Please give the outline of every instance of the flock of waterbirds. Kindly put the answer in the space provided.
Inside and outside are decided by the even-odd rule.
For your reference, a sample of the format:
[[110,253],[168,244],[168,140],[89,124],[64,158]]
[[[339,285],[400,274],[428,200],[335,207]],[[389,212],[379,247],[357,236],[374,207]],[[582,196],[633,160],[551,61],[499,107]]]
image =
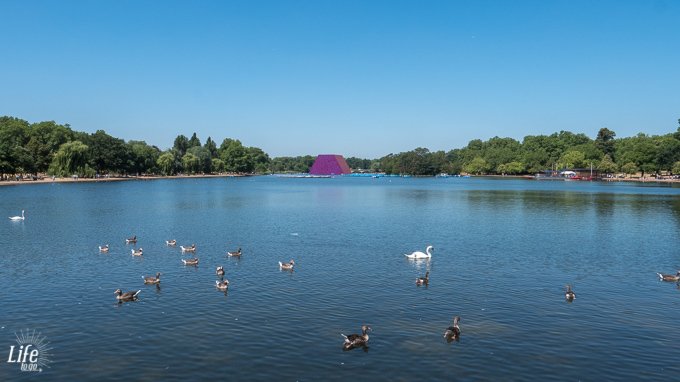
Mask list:
[[[344,338],[343,350],[351,350],[358,347],[367,350],[369,338],[368,332],[372,330],[369,325],[362,325],[360,334],[340,335]],[[459,340],[461,332],[459,324],[461,316],[454,316],[452,325],[445,330],[444,337],[448,342]],[[180,251],[194,256],[190,258],[181,260],[185,266],[198,266],[199,260],[195,255],[197,249],[196,244],[185,247],[180,245]],[[114,294],[119,303],[137,300],[141,290],[124,292],[120,289],[116,289]],[[216,275],[220,278],[214,282],[217,289],[226,293],[230,282],[224,278],[225,274],[224,267],[220,265],[216,267]],[[434,247],[428,245],[425,252],[416,251],[405,255],[409,260],[430,260]],[[660,281],[675,282],[680,289],[680,268],[675,274],[669,274],[657,273]],[[155,276],[142,276],[143,284],[160,286],[162,272],[157,272]],[[576,297],[571,284],[566,284],[565,289],[565,300],[570,303],[574,301]],[[278,262],[280,270],[293,271],[295,266],[295,260],[291,259],[287,262]],[[429,269],[423,277],[416,278],[416,286],[429,286],[430,274]],[[227,251],[226,256],[240,258],[243,250],[239,247],[236,251]],[[25,213],[23,209],[20,216],[9,216],[10,221],[25,221]],[[143,247],[136,249],[131,249],[131,256],[143,256]],[[137,244],[138,240],[136,235],[125,239],[126,244]],[[98,247],[100,253],[108,253],[110,248],[109,243]],[[176,247],[177,240],[165,240],[166,246]]]

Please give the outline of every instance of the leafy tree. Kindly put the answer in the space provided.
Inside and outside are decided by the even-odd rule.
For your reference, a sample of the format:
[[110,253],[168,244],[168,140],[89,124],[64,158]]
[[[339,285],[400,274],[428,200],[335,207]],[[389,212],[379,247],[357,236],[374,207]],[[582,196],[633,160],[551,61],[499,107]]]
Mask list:
[[200,147],[201,145],[200,139],[198,138],[196,133],[194,132],[192,136],[189,140],[187,149],[188,151],[188,148],[196,147]]
[[480,157],[475,157],[470,163],[466,164],[463,168],[464,171],[471,174],[486,174],[490,169],[488,162],[484,158]]
[[269,171],[269,167],[271,160],[268,155],[262,149],[255,147],[248,147],[246,150],[250,161],[254,166],[254,171],[258,173],[265,173]]
[[186,153],[182,158],[182,163],[184,170],[187,174],[194,174],[200,170],[200,161],[198,157],[191,153]]
[[129,154],[127,147],[122,139],[115,138],[109,135],[104,130],[99,130],[89,136],[86,142],[89,149],[89,163],[91,167],[95,169],[97,173],[117,172],[122,173],[126,172],[129,158]]
[[212,137],[208,137],[204,146],[210,153],[210,157],[213,158],[217,158],[219,155],[218,150],[216,144],[211,138]]
[[177,151],[180,158],[184,156],[186,154],[187,150],[190,146],[189,141],[186,136],[182,135],[178,135],[174,141],[173,148],[176,152]]
[[0,173],[5,174],[14,174],[21,171],[21,168],[25,166],[25,157],[24,153],[21,149],[27,141],[28,129],[28,122],[12,117],[0,117]]
[[637,173],[638,172],[638,168],[636,164],[632,162],[629,162],[621,166],[621,171],[625,173],[625,174],[632,175]]
[[25,147],[29,151],[35,172],[46,172],[51,164],[54,155],[62,144],[72,140],[74,134],[69,127],[56,124],[54,121],[49,121],[31,124],[29,128],[28,133],[29,140]]
[[149,146],[143,141],[131,141],[127,143],[130,154],[130,169],[139,176],[144,172],[152,172],[156,166],[157,161],[160,155],[160,151],[157,147]]
[[243,173],[248,173],[252,172],[254,168],[254,164],[249,155],[246,149],[239,140],[235,140],[227,138],[223,142],[220,147],[220,158],[224,161],[226,170],[230,172]]
[[679,174],[680,174],[680,161],[676,161],[678,162],[675,162],[672,168],[672,174],[676,175]]
[[88,146],[79,141],[73,141],[62,144],[54,157],[48,173],[62,177],[74,175],[85,176],[90,172],[89,166],[87,165],[88,159],[88,154],[89,150]]
[[518,174],[522,173],[526,170],[525,169],[524,165],[520,162],[516,161],[511,162],[499,165],[496,170],[497,173],[506,174]]
[[213,158],[212,161],[212,168],[214,172],[221,173],[225,171],[225,166],[224,161],[218,158]]
[[174,171],[175,167],[175,155],[171,152],[165,152],[160,155],[156,161],[156,163],[160,170],[163,175],[173,175],[177,172]]
[[576,168],[584,166],[585,156],[582,152],[576,150],[569,150],[560,157],[559,162],[560,168]]
[[617,133],[607,128],[601,128],[598,132],[595,142],[596,147],[605,155],[607,155],[613,159],[615,150],[615,144],[614,139]]
[[197,158],[199,162],[197,172],[202,172],[208,174],[212,172],[212,160],[210,155],[210,151],[207,148],[199,146],[194,146],[187,149],[187,154],[192,154]]
[[608,154],[605,154],[602,159],[597,166],[597,169],[602,172],[606,174],[608,174],[616,172],[617,168],[616,164]]

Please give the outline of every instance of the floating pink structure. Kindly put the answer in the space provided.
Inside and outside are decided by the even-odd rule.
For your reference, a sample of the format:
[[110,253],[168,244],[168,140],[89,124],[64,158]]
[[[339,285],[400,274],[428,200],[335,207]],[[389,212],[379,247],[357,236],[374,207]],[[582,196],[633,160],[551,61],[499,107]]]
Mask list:
[[310,168],[309,173],[311,175],[333,175],[350,174],[351,171],[347,163],[342,155],[318,155],[312,167]]

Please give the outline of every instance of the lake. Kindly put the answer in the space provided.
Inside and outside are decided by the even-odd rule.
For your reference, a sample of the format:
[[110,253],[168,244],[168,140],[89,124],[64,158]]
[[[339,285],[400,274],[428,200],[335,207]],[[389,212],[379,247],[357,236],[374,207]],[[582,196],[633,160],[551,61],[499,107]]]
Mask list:
[[[0,380],[29,380],[36,376],[7,361],[17,336],[35,329],[49,344],[49,365],[38,375],[40,380],[226,380],[336,381],[352,379],[397,381],[428,380],[674,380],[680,378],[680,288],[675,283],[661,282],[655,272],[674,273],[680,266],[680,188],[650,183],[546,182],[520,179],[456,178],[361,178],[299,179],[265,177],[190,179],[0,187],[0,312]],[[359,333],[362,323],[372,327],[368,349],[342,350],[342,334]],[[197,244],[198,267],[183,266],[179,245]],[[447,343],[441,335],[458,314],[462,333],[459,342]],[[215,289],[215,267],[223,264],[230,284],[227,294]],[[403,254],[435,246],[431,261],[410,261]],[[113,292],[142,290],[137,301],[118,304]],[[162,272],[160,288],[143,284],[141,277]],[[564,300],[564,285],[572,284],[577,297],[571,304]],[[294,272],[281,271],[277,262],[295,259]],[[414,280],[430,271],[429,286],[417,287]],[[12,222],[6,217],[19,214],[26,209],[26,221]],[[241,246],[241,259],[224,255]],[[133,258],[130,250],[142,247],[144,255]],[[136,246],[124,243],[133,234],[139,238]],[[109,243],[110,253],[100,253],[97,246]],[[164,244],[169,238],[178,240],[177,248]]]

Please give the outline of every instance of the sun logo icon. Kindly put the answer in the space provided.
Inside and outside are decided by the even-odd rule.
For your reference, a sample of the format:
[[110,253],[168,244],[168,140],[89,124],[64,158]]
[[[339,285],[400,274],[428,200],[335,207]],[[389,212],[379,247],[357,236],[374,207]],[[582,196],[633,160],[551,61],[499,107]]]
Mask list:
[[49,350],[52,350],[45,336],[42,336],[41,332],[32,331],[28,329],[25,332],[20,330],[19,334],[15,333],[17,345],[10,346],[10,352],[7,363],[19,363],[22,371],[42,372],[44,368],[49,367],[51,354]]

